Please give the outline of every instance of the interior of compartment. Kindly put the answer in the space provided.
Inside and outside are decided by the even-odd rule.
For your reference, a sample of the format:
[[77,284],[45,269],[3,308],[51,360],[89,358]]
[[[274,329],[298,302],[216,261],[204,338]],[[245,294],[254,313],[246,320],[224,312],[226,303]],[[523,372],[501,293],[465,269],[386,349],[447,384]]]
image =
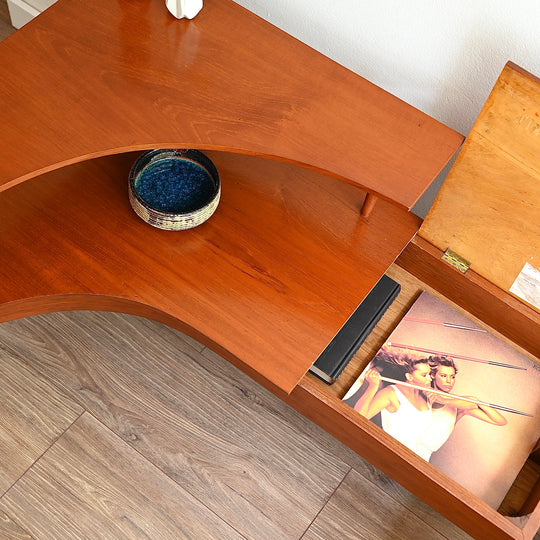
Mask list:
[[[326,392],[341,400],[348,390],[364,369],[423,290],[428,291],[514,348],[531,360],[538,363],[538,359],[529,352],[492,328],[466,310],[443,295],[439,291],[412,275],[397,264],[393,264],[386,273],[401,285],[401,292],[339,377],[335,383],[326,386]],[[498,510],[501,515],[513,518],[513,523],[523,529],[526,525],[530,514],[539,508],[540,494],[540,465],[537,453],[533,451],[523,466],[505,497]],[[475,500],[472,493],[469,501]],[[308,377],[315,379],[310,373]],[[380,434],[385,433],[379,428]]]

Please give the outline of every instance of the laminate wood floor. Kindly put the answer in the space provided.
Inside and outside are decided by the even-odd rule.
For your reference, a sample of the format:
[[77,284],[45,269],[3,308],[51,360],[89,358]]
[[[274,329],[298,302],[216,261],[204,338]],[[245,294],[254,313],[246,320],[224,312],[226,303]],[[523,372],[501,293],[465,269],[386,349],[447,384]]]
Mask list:
[[11,21],[9,16],[9,12],[7,4],[7,0],[0,0],[0,41],[4,39],[14,32],[15,30],[11,24]]
[[465,534],[306,419],[209,350],[175,330],[138,317],[98,312],[68,312],[33,317],[0,324],[0,372],[3,383],[0,396],[0,538],[248,538],[252,539],[419,538],[468,538]]

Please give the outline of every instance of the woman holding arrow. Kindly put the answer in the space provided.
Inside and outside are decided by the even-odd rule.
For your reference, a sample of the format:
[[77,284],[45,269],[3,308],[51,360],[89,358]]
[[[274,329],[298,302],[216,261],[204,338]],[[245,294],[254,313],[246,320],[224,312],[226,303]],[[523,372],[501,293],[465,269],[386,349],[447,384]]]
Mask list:
[[[420,442],[420,453],[428,462],[433,452],[437,451],[447,441],[454,429],[457,422],[466,415],[497,426],[503,426],[507,424],[506,418],[500,414],[498,410],[469,396],[465,399],[432,393],[428,393],[428,399],[432,406],[432,422]],[[433,356],[428,359],[431,370],[432,388],[449,394],[452,392],[457,374],[457,366],[452,358],[444,356]]]
[[[467,415],[498,426],[506,425],[507,421],[496,409],[472,397],[451,396],[450,392],[454,387],[457,368],[453,360],[446,357],[433,357],[414,360],[407,356],[397,356],[381,351],[365,374],[366,389],[353,407],[364,416],[371,419],[380,412],[382,429],[429,462],[433,452],[437,450],[448,440],[458,420]],[[401,368],[402,375],[395,375],[404,382],[391,378],[381,377],[380,370],[374,367],[381,364]],[[379,390],[380,383],[385,380],[395,382],[391,385]]]
[[[380,373],[376,368],[372,367],[365,372],[366,389],[354,406],[359,413],[371,420],[379,411],[381,415],[382,428],[396,439],[409,448],[420,455],[424,448],[421,443],[422,439],[432,422],[432,409],[426,393],[431,387],[431,370],[427,359],[414,360],[407,356],[403,356],[398,359],[385,353],[379,353],[375,359],[390,365],[402,367],[402,377],[407,384],[395,384],[379,390],[381,379]],[[425,392],[419,388],[425,388]]]

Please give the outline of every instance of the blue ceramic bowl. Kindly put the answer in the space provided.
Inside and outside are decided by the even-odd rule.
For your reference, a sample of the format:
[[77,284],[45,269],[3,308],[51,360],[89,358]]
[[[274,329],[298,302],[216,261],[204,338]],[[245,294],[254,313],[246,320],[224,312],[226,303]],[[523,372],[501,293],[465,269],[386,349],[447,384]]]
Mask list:
[[213,162],[199,150],[155,149],[142,154],[133,165],[129,175],[129,198],[134,211],[146,222],[158,228],[169,230],[182,230],[195,227],[207,220],[215,211],[219,202],[221,191],[219,174]]

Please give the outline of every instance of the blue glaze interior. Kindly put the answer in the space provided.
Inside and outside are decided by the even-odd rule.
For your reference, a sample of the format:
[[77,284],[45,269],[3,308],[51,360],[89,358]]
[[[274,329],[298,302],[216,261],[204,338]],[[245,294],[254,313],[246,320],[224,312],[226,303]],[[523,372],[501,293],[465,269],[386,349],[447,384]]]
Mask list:
[[135,181],[135,189],[143,200],[150,206],[159,211],[170,213],[186,213],[194,211],[203,207],[213,198],[216,190],[214,183],[206,169],[197,163],[183,158],[169,157],[165,159],[159,159],[150,163],[140,172]]

